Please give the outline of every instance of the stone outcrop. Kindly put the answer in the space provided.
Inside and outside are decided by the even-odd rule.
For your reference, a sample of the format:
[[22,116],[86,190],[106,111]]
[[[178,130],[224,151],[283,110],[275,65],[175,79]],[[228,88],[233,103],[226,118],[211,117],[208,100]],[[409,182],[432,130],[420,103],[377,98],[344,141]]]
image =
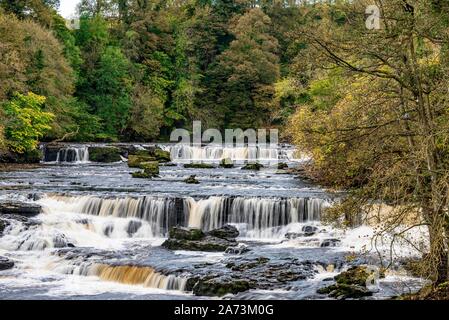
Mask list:
[[236,239],[239,234],[236,228],[230,226],[226,226],[220,229],[214,230],[208,233],[204,233],[198,229],[181,228],[177,227],[170,230],[169,239],[164,242],[162,246],[168,249],[173,250],[201,251],[208,252],[225,252],[230,247],[234,247],[238,245]]
[[349,299],[357,299],[369,296],[373,294],[366,286],[368,279],[371,274],[365,266],[357,266],[351,268],[347,271],[343,272],[335,277],[334,279],[336,283],[332,285],[319,289],[316,293],[322,294],[326,294],[330,297],[342,300]]
[[106,163],[111,163],[118,162],[122,160],[121,155],[122,151],[118,148],[114,147],[89,147],[89,160],[93,162]]
[[40,214],[42,210],[41,206],[39,205],[30,203],[14,201],[4,201],[0,202],[0,215],[18,215],[26,217],[32,217]]

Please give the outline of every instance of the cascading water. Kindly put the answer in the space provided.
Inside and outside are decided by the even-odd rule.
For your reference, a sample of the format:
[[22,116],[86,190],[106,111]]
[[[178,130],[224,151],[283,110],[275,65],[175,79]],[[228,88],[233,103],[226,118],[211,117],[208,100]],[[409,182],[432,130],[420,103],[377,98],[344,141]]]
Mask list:
[[149,288],[178,291],[185,291],[186,285],[188,279],[171,275],[165,275],[158,272],[151,267],[147,267],[128,265],[111,266],[106,264],[91,262],[72,263],[65,261],[60,261],[53,270],[60,273],[73,275],[90,277],[95,276],[105,281],[111,282],[115,282],[128,285],[138,285]]
[[40,201],[49,211],[56,212],[61,211],[103,217],[110,217],[142,220],[148,223],[150,228],[149,237],[165,237],[172,226],[183,226],[197,228],[208,231],[219,228],[227,224],[244,225],[245,230],[241,236],[269,238],[284,237],[278,233],[278,229],[293,223],[301,223],[319,220],[324,209],[329,206],[329,202],[322,199],[299,198],[285,199],[229,197],[212,197],[205,199],[196,200],[192,198],[161,198],[157,197],[125,198],[71,197],[58,196],[50,196]]
[[274,161],[283,158],[284,153],[277,148],[271,147],[252,146],[238,147],[228,147],[220,145],[210,145],[201,147],[182,144],[175,144],[177,145],[165,146],[162,148],[170,152],[173,161],[219,161],[223,159],[230,159],[234,161]]
[[56,162],[61,163],[61,162],[72,163],[85,163],[89,162],[89,149],[86,145],[82,147],[70,147],[64,148],[59,150],[57,154]]

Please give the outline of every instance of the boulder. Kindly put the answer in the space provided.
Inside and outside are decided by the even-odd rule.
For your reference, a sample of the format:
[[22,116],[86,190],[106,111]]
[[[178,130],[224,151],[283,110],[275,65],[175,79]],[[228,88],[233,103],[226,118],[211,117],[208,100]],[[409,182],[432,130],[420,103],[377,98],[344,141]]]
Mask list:
[[200,184],[199,180],[196,179],[196,175],[191,175],[190,177],[184,180],[185,183],[190,184]]
[[4,257],[0,257],[0,271],[8,270],[13,268],[14,266],[14,262]]
[[155,161],[150,161],[152,162],[145,162],[139,163],[139,168],[143,170],[144,171],[139,171],[132,174],[133,178],[149,179],[152,178],[157,177],[159,173],[159,163]]
[[320,247],[324,248],[329,247],[336,247],[340,245],[341,241],[337,239],[324,239],[320,245]]
[[184,240],[194,241],[203,239],[206,235],[199,229],[191,228],[175,227],[170,230],[169,234],[169,238],[171,239]]
[[302,227],[302,232],[305,237],[309,237],[314,235],[318,232],[318,228],[314,226],[307,225]]
[[279,163],[277,167],[279,170],[285,170],[289,168],[288,164],[286,163]]
[[265,168],[264,167],[262,164],[258,163],[249,163],[245,165],[242,169],[243,170],[247,170],[260,171],[261,168]]
[[243,280],[238,280],[228,279],[224,280],[216,279],[212,279],[210,280],[201,280],[196,283],[193,288],[193,293],[197,296],[204,296],[215,297],[213,296],[221,297],[228,294],[235,294],[246,291],[250,290],[253,286],[249,281]]
[[153,157],[149,155],[129,155],[128,160],[128,166],[131,168],[140,168],[140,165],[143,163],[148,162],[152,162],[157,160]]
[[223,159],[222,159],[220,163],[220,167],[227,169],[229,169],[234,168],[234,164],[232,160],[233,159],[227,158]]
[[201,251],[208,252],[224,252],[230,248],[239,245],[235,240],[236,239],[220,238],[211,235],[211,233],[204,233],[198,229],[192,229],[176,227],[170,230],[169,235],[169,239],[164,242],[162,246],[168,249],[173,250]]
[[207,235],[218,238],[227,240],[236,239],[239,235],[239,231],[233,226],[227,225],[223,227],[218,229],[213,230],[207,233]]
[[152,162],[146,162],[140,163],[139,168],[141,169],[146,173],[154,177],[158,175],[159,173],[159,163],[155,161],[150,161]]
[[170,153],[171,152],[165,151],[159,148],[155,148],[152,155],[156,158],[156,160],[162,163],[166,163],[171,162],[171,157]]
[[215,167],[214,165],[203,163],[191,163],[187,164],[184,164],[184,168],[189,169],[214,169]]
[[342,299],[356,299],[372,295],[372,292],[367,289],[366,285],[371,273],[368,272],[366,266],[355,266],[344,272],[343,272],[335,277],[336,284],[323,288],[319,289],[316,293],[322,294],[326,294],[333,298]]
[[0,202],[0,215],[18,215],[27,217],[31,217],[39,215],[41,213],[42,209],[40,205],[22,202],[14,201],[2,201],[4,202]]
[[113,147],[89,147],[89,160],[93,162],[106,163],[111,163],[118,162],[122,160],[121,155],[121,151],[119,148]]

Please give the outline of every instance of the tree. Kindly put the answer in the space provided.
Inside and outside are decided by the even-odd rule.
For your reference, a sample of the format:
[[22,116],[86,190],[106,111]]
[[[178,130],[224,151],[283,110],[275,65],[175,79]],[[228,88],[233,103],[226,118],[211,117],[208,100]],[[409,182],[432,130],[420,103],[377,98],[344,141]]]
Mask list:
[[38,146],[39,139],[43,137],[46,131],[50,130],[54,114],[42,111],[45,101],[45,97],[39,96],[32,93],[25,95],[16,93],[11,101],[4,103],[2,107],[5,114],[4,124],[6,141],[10,150],[19,153],[23,153],[35,150]]
[[102,118],[106,133],[113,135],[117,135],[125,130],[128,120],[129,112],[131,108],[132,80],[130,73],[130,64],[119,48],[112,47],[108,47],[105,51],[100,60],[98,69],[95,70],[94,78],[91,84],[96,93],[90,98],[92,103],[91,106],[95,114]]
[[311,138],[317,144],[308,148],[331,174],[343,174],[337,181],[347,181],[346,186],[353,188],[350,196],[337,208],[336,212],[359,213],[364,208],[368,210],[380,201],[388,204],[394,208],[384,225],[386,230],[393,231],[409,217],[418,212],[422,218],[415,225],[427,225],[429,232],[429,249],[424,253],[425,261],[423,265],[433,281],[438,284],[449,279],[448,262],[449,233],[448,202],[449,153],[447,148],[448,134],[447,94],[449,67],[446,47],[449,39],[447,14],[443,14],[435,4],[443,2],[415,1],[375,1],[381,10],[382,26],[381,30],[370,30],[366,28],[365,8],[371,2],[361,1],[342,2],[338,5],[324,8],[324,19],[320,23],[303,30],[298,34],[306,40],[315,58],[327,67],[340,67],[348,77],[347,89],[342,89],[335,105],[326,106],[325,111],[313,110],[313,106],[300,107],[293,123],[298,141],[307,146],[306,139]]
[[220,97],[220,103],[228,107],[230,111],[227,115],[227,122],[232,126],[246,129],[258,127],[269,122],[271,113],[276,108],[273,103],[274,91],[274,84],[278,79],[280,74],[277,53],[278,41],[270,34],[271,20],[260,9],[256,8],[250,10],[244,15],[235,20],[230,30],[237,39],[230,43],[230,48],[220,56],[218,66],[226,76],[226,82],[223,89],[223,93]]
[[60,2],[59,0],[0,0],[0,7],[3,8],[6,13],[14,14],[17,18],[21,19],[25,19],[29,18],[40,24],[45,27],[50,27],[52,24],[53,18],[55,11],[59,6]]

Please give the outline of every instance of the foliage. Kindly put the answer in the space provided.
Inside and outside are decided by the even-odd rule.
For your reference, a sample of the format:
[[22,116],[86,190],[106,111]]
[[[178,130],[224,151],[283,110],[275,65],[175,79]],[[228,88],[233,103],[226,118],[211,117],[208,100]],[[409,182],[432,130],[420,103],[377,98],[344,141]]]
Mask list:
[[51,127],[51,123],[53,119],[54,114],[42,111],[46,98],[29,92],[27,95],[17,94],[8,102],[2,106],[5,114],[4,124],[5,128],[5,134],[9,148],[13,151],[19,153],[24,153],[36,149],[38,142]]

